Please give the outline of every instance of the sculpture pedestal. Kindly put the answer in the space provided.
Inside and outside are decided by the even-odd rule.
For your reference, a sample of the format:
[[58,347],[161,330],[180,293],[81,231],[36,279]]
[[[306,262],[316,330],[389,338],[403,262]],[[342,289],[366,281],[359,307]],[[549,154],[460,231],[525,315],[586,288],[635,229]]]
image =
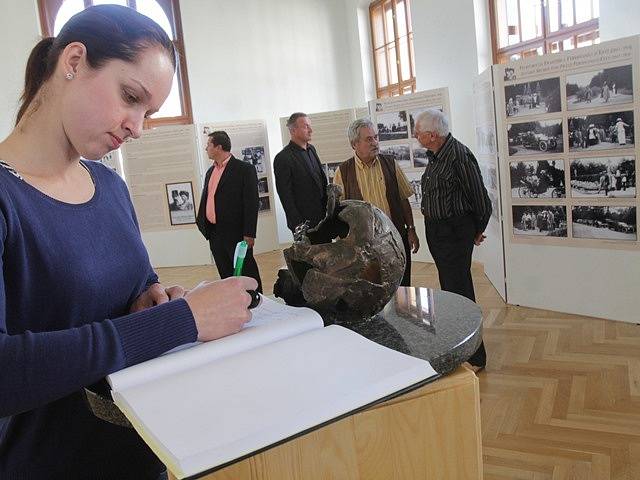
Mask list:
[[395,479],[408,480],[421,479],[482,480],[482,461],[478,378],[469,370],[460,366],[455,372],[430,384],[281,444],[212,473],[195,477],[210,480],[328,480],[384,480]]

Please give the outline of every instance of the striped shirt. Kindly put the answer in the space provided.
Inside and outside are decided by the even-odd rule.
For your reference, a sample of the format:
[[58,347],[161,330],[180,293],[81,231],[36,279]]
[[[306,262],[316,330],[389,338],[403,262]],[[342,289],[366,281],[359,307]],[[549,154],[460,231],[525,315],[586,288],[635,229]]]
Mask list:
[[[361,160],[357,155],[354,155],[356,168],[356,177],[363,200],[374,205],[384,212],[391,219],[391,209],[387,199],[385,182],[379,158],[377,157],[368,165]],[[405,175],[401,168],[398,167],[397,162],[394,161],[400,199],[402,201],[412,196],[414,192]],[[344,185],[339,168],[336,172],[333,183],[340,185],[344,189]]]
[[421,183],[423,196],[421,209],[426,221],[439,220],[470,214],[474,217],[477,234],[485,230],[491,214],[491,203],[482,179],[478,164],[472,152],[464,145],[449,134],[444,144],[436,153],[428,151],[429,162],[423,174]]

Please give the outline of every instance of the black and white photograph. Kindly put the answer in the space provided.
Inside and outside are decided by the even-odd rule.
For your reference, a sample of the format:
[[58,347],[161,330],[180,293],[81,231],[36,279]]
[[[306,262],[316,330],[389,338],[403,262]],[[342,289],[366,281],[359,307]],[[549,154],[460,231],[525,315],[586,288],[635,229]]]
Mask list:
[[269,211],[270,209],[270,197],[268,196],[263,196],[259,197],[258,211],[261,212]]
[[494,164],[486,162],[478,162],[478,164],[485,187],[489,190],[497,190],[497,185],[498,183],[496,167]]
[[543,79],[505,86],[505,107],[507,117],[520,117],[524,116],[560,112],[561,108],[560,81],[559,77]]
[[329,183],[333,183],[336,173],[338,169],[342,162],[329,162],[331,163],[324,164],[325,172],[327,176],[327,179]]
[[418,147],[413,149],[413,164],[415,168],[422,168],[427,166],[428,162],[428,156],[427,154],[428,150],[426,148]]
[[194,206],[193,190],[191,182],[176,183],[166,184],[166,191],[171,225],[176,225],[193,224],[196,220],[196,214]]
[[247,147],[243,147],[241,150],[241,154],[240,159],[245,162],[252,164],[255,168],[258,176],[266,174],[265,153],[264,146],[251,146]]
[[572,211],[572,234],[574,238],[584,238],[610,240],[637,241],[637,230],[636,207],[632,206],[573,206]]
[[263,177],[258,179],[258,193],[261,195],[269,193],[268,182],[268,181],[267,177]]
[[623,148],[629,148],[634,146],[634,120],[633,111],[619,112],[572,117],[568,119],[570,146],[570,151],[592,151]]
[[413,190],[414,194],[410,197],[408,199],[412,209],[421,209],[422,196],[421,181],[422,172],[417,172],[413,171],[411,172],[406,172],[407,178]]
[[563,141],[563,134],[562,119],[556,120],[549,120],[510,124],[508,126],[508,132],[509,156],[535,155],[544,154],[555,154],[564,152]]
[[408,139],[408,132],[407,111],[398,111],[400,112],[381,113],[378,115],[376,121],[378,130],[379,142],[394,140]]
[[504,81],[509,81],[516,80],[516,78],[515,69],[510,67],[506,67],[504,71]]
[[513,233],[517,236],[542,236],[567,237],[567,222],[566,207],[549,205],[541,206],[535,206],[512,206],[513,224]]
[[620,156],[616,157],[581,158],[572,160],[570,170],[571,196],[576,198],[587,197],[632,198],[636,198],[636,165],[634,156]]
[[510,171],[511,193],[512,198],[563,198],[566,196],[565,191],[565,169],[563,160],[541,160],[539,161],[524,161],[510,162]]
[[477,149],[476,154],[491,155],[496,153],[496,136],[495,127],[490,125],[486,126],[480,126],[476,127],[476,143]]
[[402,145],[392,145],[380,146],[379,153],[385,155],[393,157],[397,163],[399,167],[403,169],[407,169],[412,168],[411,160],[410,155],[410,148],[408,144],[404,144]]
[[431,106],[418,109],[410,111],[409,114],[410,131],[410,135],[413,139],[414,135],[415,123],[415,119],[418,115],[422,113],[428,109],[436,109],[442,112],[444,107],[441,105],[434,105],[436,106]]
[[633,103],[633,94],[632,65],[626,65],[600,70],[568,75],[566,79],[566,93],[568,110],[572,110],[610,105]]

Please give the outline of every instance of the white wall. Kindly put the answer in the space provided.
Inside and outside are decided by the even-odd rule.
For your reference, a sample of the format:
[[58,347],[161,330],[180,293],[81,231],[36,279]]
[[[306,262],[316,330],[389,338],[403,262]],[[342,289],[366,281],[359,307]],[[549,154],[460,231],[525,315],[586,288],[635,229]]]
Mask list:
[[455,137],[470,147],[474,146],[475,138],[473,123],[473,80],[478,73],[478,61],[473,0],[444,1],[440,0],[422,0],[412,2],[412,21],[414,37],[417,91],[448,87],[450,100],[452,132]]
[[[195,122],[229,121],[262,118],[266,120],[269,139],[269,147],[272,157],[282,149],[279,118],[295,111],[320,112],[359,106],[365,104],[362,71],[353,65],[361,64],[357,20],[355,5],[349,0],[311,0],[279,1],[247,0],[232,2],[217,0],[181,0],[182,19]],[[281,205],[276,201],[279,239],[283,243],[291,240]]]
[[23,87],[24,71],[29,53],[39,39],[39,26],[35,1],[15,0],[2,0],[0,20],[0,65],[2,65],[0,77],[0,138],[2,139],[9,134],[13,127],[18,106],[18,99]]
[[607,41],[621,38],[633,35],[640,34],[640,1],[636,0],[600,0],[600,19],[599,21],[601,41]]

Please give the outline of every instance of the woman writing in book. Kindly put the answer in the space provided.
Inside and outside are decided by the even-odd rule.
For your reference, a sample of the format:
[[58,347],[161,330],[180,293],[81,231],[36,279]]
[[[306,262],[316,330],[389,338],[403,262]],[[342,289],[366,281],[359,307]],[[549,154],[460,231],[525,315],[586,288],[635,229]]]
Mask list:
[[147,17],[125,7],[102,5],[88,8],[70,19],[57,37],[44,39],[35,46],[26,65],[25,87],[15,129],[0,144],[0,242],[2,269],[0,289],[0,479],[162,479],[164,468],[133,430],[115,426],[91,415],[82,389],[123,368],[155,357],[186,342],[213,340],[239,331],[250,318],[248,290],[258,287],[253,279],[238,277],[219,282],[203,283],[187,293],[179,287],[165,289],[158,282],[142,242],[127,187],[116,174],[99,163],[79,159],[97,159],[120,146],[123,141],[140,136],[144,117],[157,111],[169,93],[176,64],[175,48],[163,30]]

